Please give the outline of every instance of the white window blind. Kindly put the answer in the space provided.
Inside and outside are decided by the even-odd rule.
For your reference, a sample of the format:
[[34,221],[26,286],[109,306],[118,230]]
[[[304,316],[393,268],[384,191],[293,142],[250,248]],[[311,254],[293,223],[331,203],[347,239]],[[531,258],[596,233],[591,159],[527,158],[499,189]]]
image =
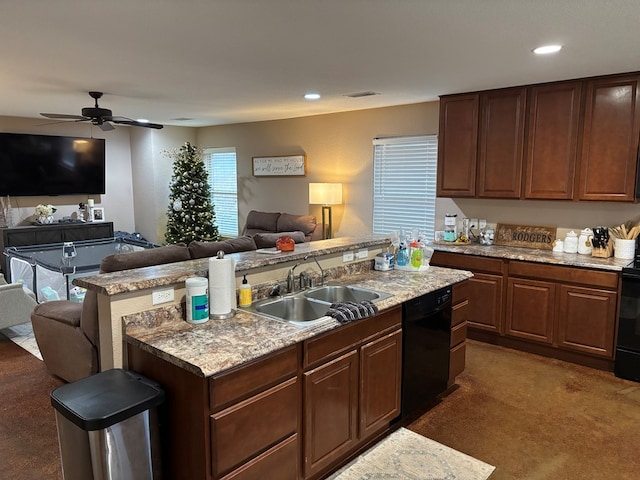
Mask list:
[[390,232],[403,230],[407,233],[416,227],[426,239],[433,241],[435,226],[437,155],[437,135],[383,138],[374,139],[373,231],[374,234],[389,234]]
[[237,179],[237,168],[235,148],[206,148],[203,153],[203,160],[208,173],[211,196],[216,217],[216,222],[220,235],[226,237],[236,237],[239,231],[238,220]]

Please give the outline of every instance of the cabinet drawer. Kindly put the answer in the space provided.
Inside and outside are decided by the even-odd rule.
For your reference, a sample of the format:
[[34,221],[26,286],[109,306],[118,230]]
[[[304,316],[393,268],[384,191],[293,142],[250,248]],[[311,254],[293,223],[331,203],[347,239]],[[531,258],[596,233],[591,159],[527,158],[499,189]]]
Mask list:
[[459,344],[465,341],[467,337],[467,323],[465,322],[453,327],[451,331],[450,347],[454,347]]
[[518,261],[511,261],[509,264],[509,276],[513,275],[531,277],[535,279],[553,280],[565,283],[583,284],[589,287],[600,287],[613,289],[617,289],[619,273],[613,272],[602,271],[591,269],[584,269]]
[[500,259],[463,254],[437,251],[433,255],[431,263],[435,265],[466,270],[487,272],[492,273],[502,274],[504,266],[504,261]]
[[210,416],[212,468],[214,477],[229,471],[295,433],[298,427],[298,412],[300,399],[298,378],[293,378],[268,390]]
[[360,320],[353,322],[308,340],[304,342],[304,367],[306,368],[340,354],[359,345],[363,342],[391,331],[400,327],[402,322],[402,316],[401,305],[380,313],[373,317]]
[[469,308],[469,301],[465,300],[464,302],[458,304],[454,304],[452,308],[452,317],[451,326],[453,327],[459,324],[468,320]]
[[455,284],[453,287],[452,303],[455,305],[462,302],[468,298],[468,288],[469,283],[468,280],[463,281],[463,282]]
[[294,435],[270,449],[266,452],[252,460],[223,478],[222,480],[260,480],[271,478],[282,480],[294,480],[298,478],[298,474],[299,444],[297,435]]
[[462,343],[456,347],[452,348],[450,352],[450,358],[449,379],[451,380],[455,377],[463,372],[465,368],[466,350],[466,343]]
[[210,410],[215,410],[233,401],[247,396],[293,375],[297,373],[299,344],[298,344],[258,360],[235,370],[211,378],[209,384]]

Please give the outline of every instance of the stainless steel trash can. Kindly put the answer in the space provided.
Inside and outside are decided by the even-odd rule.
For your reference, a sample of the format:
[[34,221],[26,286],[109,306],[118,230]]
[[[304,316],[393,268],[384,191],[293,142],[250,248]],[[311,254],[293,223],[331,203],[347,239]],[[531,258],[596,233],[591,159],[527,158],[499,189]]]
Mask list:
[[57,388],[51,394],[51,403],[55,410],[64,480],[156,480],[160,478],[157,423],[155,419],[155,408],[164,401],[164,392],[158,384],[134,372],[120,369],[112,369]]

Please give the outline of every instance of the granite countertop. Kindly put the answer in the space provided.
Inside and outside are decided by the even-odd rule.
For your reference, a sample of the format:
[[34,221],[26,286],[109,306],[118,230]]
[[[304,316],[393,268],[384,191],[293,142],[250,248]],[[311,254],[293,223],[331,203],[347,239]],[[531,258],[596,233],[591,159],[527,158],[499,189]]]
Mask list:
[[562,253],[557,253],[547,250],[492,245],[488,246],[476,244],[458,244],[454,243],[448,244],[439,243],[431,245],[437,251],[482,256],[539,263],[595,269],[599,270],[620,271],[634,260],[620,259],[614,257],[604,258],[594,257],[590,255]]
[[[307,339],[324,332],[342,326],[332,318],[305,328],[238,309],[235,317],[225,320],[210,320],[204,324],[192,325],[185,322],[180,306],[170,306],[124,317],[128,342],[199,376],[207,377],[250,361],[274,351]],[[473,276],[470,272],[432,266],[427,270],[419,273],[394,270],[382,272],[373,270],[344,279],[341,283],[358,286],[392,294],[393,296],[376,303],[380,310],[391,308],[416,297],[462,281]]]
[[[75,277],[73,284],[108,296],[183,282],[188,278],[195,275],[207,277],[209,267],[208,258],[201,258],[168,264],[82,277]],[[293,261],[301,260],[308,255],[324,255],[338,253],[349,250],[385,245],[389,245],[391,239],[387,236],[376,235],[362,235],[355,237],[341,237],[333,239],[295,244],[295,251],[272,254],[262,253],[258,250],[225,255],[229,258],[236,259],[236,273],[262,267],[267,267]]]

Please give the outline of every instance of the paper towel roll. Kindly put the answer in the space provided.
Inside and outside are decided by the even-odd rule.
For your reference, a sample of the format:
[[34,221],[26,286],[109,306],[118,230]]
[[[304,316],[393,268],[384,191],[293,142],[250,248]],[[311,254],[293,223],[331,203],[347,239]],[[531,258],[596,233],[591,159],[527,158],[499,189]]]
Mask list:
[[219,258],[213,257],[209,259],[209,308],[210,318],[226,318],[234,315],[236,307],[235,282],[235,259]]

